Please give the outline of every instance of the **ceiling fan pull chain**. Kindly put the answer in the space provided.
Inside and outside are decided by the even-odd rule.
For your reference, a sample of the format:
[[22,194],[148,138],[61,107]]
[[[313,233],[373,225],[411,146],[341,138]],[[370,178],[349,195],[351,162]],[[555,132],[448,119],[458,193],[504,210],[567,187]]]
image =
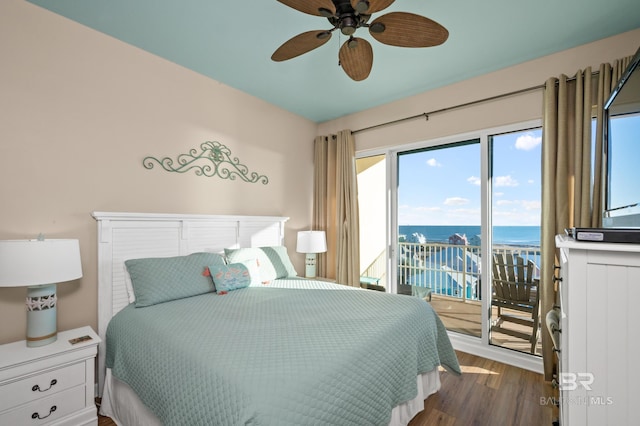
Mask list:
[[337,41],[338,39],[338,46],[337,44],[338,50],[338,66],[340,67],[342,66],[339,53],[340,52],[341,44],[341,32],[337,32],[338,34]]

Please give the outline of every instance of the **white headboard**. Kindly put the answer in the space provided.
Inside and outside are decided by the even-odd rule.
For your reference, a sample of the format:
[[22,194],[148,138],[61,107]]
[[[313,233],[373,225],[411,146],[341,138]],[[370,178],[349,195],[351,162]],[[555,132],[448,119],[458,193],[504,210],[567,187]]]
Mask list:
[[105,337],[107,326],[111,318],[129,303],[126,288],[124,274],[124,261],[128,259],[152,257],[170,257],[205,251],[212,252],[221,252],[226,248],[252,247],[284,245],[284,225],[289,217],[259,216],[206,215],[93,212],[92,216],[97,220],[98,236],[98,333],[102,339],[99,349],[98,392],[101,396],[104,381],[105,367]]

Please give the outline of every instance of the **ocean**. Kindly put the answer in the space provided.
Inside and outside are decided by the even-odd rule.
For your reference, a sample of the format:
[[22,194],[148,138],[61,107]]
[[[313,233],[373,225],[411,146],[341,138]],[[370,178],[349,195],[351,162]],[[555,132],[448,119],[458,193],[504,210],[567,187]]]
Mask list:
[[[470,243],[472,243],[472,238],[477,237],[478,242],[480,239],[481,226],[429,226],[401,225],[399,228],[399,234],[405,237],[407,241],[413,241],[412,235],[417,234],[425,236],[427,242],[440,242],[447,243],[450,236],[456,233],[466,236]],[[540,226],[493,226],[493,243],[497,244],[540,247]]]

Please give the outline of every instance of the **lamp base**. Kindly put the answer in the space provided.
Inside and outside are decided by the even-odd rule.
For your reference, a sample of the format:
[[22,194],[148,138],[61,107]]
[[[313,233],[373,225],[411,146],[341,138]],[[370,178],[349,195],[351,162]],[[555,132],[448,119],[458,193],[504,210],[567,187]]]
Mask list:
[[50,284],[48,285],[32,286],[28,287],[28,292],[26,301],[27,311],[27,336],[26,341],[28,347],[40,347],[57,341],[57,309],[56,304],[57,300],[56,291],[56,284]]
[[315,278],[316,276],[316,260],[317,256],[316,253],[307,253],[305,259],[305,277],[308,278]]

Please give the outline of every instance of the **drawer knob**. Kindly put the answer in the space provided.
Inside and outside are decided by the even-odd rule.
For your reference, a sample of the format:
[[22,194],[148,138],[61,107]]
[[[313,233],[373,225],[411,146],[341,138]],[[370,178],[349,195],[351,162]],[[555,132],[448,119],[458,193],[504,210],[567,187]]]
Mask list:
[[51,380],[50,385],[47,389],[40,389],[39,385],[35,385],[31,388],[33,392],[37,391],[41,392],[45,392],[49,390],[55,385],[57,384],[57,380],[56,379],[52,379],[54,380]]
[[33,418],[31,419],[44,419],[48,417],[54,412],[55,412],[57,408],[55,405],[51,407],[49,412],[46,416],[40,417],[39,413],[38,412],[34,412],[31,417]]

